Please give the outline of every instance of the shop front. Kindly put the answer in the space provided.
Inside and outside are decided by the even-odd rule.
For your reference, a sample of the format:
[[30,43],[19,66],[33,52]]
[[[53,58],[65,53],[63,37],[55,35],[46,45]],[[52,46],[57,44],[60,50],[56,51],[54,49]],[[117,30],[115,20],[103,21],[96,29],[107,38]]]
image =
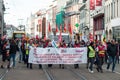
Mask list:
[[113,39],[114,39],[119,42],[120,42],[120,18],[116,18],[116,19],[111,20],[111,24],[113,32]]

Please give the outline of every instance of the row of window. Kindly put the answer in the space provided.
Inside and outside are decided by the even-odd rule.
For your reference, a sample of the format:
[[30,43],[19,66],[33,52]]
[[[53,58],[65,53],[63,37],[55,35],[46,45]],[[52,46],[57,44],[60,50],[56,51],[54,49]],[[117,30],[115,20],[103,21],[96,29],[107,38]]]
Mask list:
[[105,16],[106,22],[107,24],[111,19],[115,18],[120,17],[120,0],[115,0],[115,1],[111,3],[105,7],[105,14],[106,18]]

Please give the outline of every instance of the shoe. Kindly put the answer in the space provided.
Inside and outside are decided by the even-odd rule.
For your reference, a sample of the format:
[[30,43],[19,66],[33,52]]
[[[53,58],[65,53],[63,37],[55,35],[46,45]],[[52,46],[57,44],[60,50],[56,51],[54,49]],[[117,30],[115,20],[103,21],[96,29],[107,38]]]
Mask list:
[[112,72],[113,73],[115,73],[114,69]]
[[94,71],[89,71],[92,73],[94,73]]
[[90,73],[94,73],[94,71],[93,71],[89,69],[88,69]]
[[88,71],[91,72],[91,71],[88,67]]
[[10,66],[8,64],[7,69],[10,69]]
[[99,68],[97,68],[96,69],[99,73]]

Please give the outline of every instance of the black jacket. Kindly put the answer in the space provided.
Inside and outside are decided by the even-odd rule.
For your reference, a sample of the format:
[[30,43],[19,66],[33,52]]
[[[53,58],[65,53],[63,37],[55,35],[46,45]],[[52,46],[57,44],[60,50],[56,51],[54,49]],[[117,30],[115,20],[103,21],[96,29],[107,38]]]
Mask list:
[[16,54],[17,49],[17,45],[15,44],[10,44],[10,55],[11,53]]
[[113,57],[117,55],[117,46],[114,44],[109,43],[107,48],[107,52],[108,56],[112,56]]

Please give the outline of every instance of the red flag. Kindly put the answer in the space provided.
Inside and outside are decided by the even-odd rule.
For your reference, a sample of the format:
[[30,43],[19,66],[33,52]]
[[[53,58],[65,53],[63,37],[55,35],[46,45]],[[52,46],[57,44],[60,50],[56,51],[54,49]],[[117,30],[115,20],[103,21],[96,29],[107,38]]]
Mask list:
[[94,10],[95,8],[95,0],[90,0],[90,10]]
[[48,27],[48,32],[52,32],[51,31],[50,21]]
[[70,24],[69,23],[68,30],[69,28],[69,33],[72,34],[72,29]]
[[56,34],[58,32],[58,28],[56,24]]
[[62,32],[60,30],[60,33],[58,37],[58,41],[61,42],[62,40],[62,35],[61,34]]
[[64,32],[66,32],[66,24],[64,24]]
[[96,0],[96,6],[102,6],[102,0]]
[[92,43],[93,39],[93,36],[90,32],[89,37],[89,39]]

